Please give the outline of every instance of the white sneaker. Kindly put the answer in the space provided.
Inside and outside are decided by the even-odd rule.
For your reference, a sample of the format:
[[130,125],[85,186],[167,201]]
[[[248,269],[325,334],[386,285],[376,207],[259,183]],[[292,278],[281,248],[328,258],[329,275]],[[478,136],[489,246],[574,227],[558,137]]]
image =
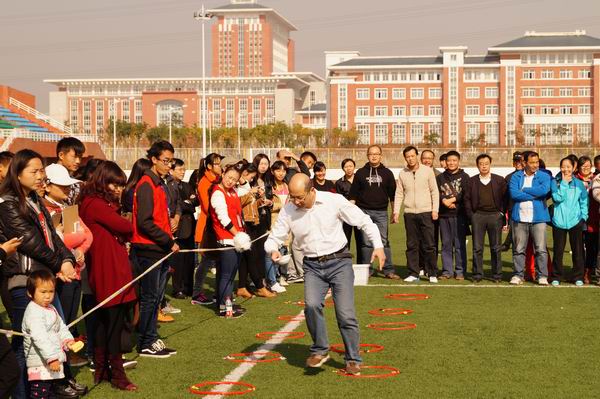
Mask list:
[[419,278],[414,276],[409,276],[402,281],[406,282],[411,283],[419,281]]
[[281,287],[289,286],[289,284],[283,276],[282,275],[279,279],[279,285],[283,286]]
[[522,279],[518,276],[513,276],[510,281],[509,283],[513,285],[521,285],[523,283]]
[[548,279],[545,277],[540,277],[538,281],[539,286],[540,285],[547,286],[548,284]]
[[421,269],[419,273],[419,277],[424,277],[425,275],[425,273],[423,269]]
[[287,291],[286,288],[282,287],[279,283],[276,283],[271,286],[271,291],[275,292],[276,293],[282,293]]
[[438,281],[437,277],[436,277],[433,276],[429,278],[429,282],[432,283],[437,284],[438,282]]

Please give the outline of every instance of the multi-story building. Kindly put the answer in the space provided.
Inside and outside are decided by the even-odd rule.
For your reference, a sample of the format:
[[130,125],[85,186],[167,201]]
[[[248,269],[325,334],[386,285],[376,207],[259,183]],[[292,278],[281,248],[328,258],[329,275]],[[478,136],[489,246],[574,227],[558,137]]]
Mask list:
[[501,146],[522,143],[527,145],[576,144],[600,144],[600,39],[586,35],[585,31],[559,33],[527,32],[523,37],[489,48],[486,55],[468,55],[467,47],[440,47],[438,56],[363,57],[357,52],[326,52],[328,74],[328,127],[357,130],[360,143],[399,144],[433,142],[448,146],[477,142]]
[[[248,127],[282,121],[288,124],[302,123],[302,116],[295,113],[311,104],[324,102],[326,95],[325,81],[312,72],[294,72],[295,45],[289,34],[297,29],[272,8],[257,4],[255,0],[231,0],[229,4],[206,11],[217,21],[212,27],[212,76],[206,79],[206,112],[207,127]],[[61,121],[67,121],[74,130],[87,134],[99,134],[104,131],[111,119],[133,122],[144,122],[151,126],[168,123],[172,120],[190,126],[195,125],[202,126],[203,119],[201,110],[203,79],[198,77],[184,78],[68,79],[49,79],[44,81],[57,86],[57,90],[50,93],[50,116]]]

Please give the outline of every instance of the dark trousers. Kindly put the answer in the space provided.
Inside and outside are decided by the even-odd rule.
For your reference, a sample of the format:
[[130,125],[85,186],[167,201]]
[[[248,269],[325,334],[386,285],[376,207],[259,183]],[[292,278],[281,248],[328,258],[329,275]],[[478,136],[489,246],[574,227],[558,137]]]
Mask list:
[[[159,337],[157,329],[157,319],[159,307],[164,292],[169,266],[168,262],[164,262],[140,279],[140,296],[139,300],[140,306],[140,318],[138,326],[139,333],[138,342],[138,352],[152,345]],[[138,268],[140,275],[159,259],[147,258],[136,255]]]
[[[92,358],[94,354],[95,336],[97,326],[96,311],[85,318],[84,320],[86,328],[87,341],[86,342],[86,355],[90,358]],[[83,314],[87,312],[97,305],[94,295],[90,294],[82,294],[82,301],[81,306]]]
[[[250,250],[243,252],[240,260],[239,273],[239,288],[249,288],[248,276],[249,274],[256,289],[264,288],[265,268],[265,255],[264,244],[267,238],[268,237],[264,237],[253,243]],[[261,224],[257,225],[246,224],[246,229],[249,236],[253,240],[259,237],[267,231],[265,226]]]
[[[177,253],[171,256],[172,262],[171,264],[174,270],[172,278],[173,293],[174,295],[180,292],[187,296],[192,296],[195,261],[195,254],[191,252],[186,253]],[[187,239],[177,241],[181,249],[194,249],[194,238],[193,236]]]
[[584,271],[584,265],[583,230],[583,222],[579,223],[570,229],[561,229],[553,226],[553,268],[552,275],[555,280],[562,281],[563,275],[563,257],[566,240],[568,234],[572,252],[573,270],[573,278],[575,281],[583,279]]
[[[437,221],[433,221],[434,229],[434,255],[437,263],[438,252],[439,234],[439,222],[436,220]],[[422,263],[425,258],[426,258],[424,245],[421,243],[419,247],[419,258],[421,262],[419,266],[421,270],[425,271],[425,267]]]
[[30,382],[30,387],[31,393],[30,398],[35,399],[47,399],[51,398],[52,385],[54,380],[36,380]]
[[15,355],[6,336],[0,334],[0,399],[8,399],[13,389],[19,381],[20,373],[20,369]]
[[[65,323],[68,324],[77,318],[77,316],[81,302],[81,281],[77,280],[74,280],[70,283],[65,283],[60,280],[57,280],[56,290],[59,297],[65,318]],[[75,325],[70,330],[71,334],[75,337],[79,336]]]
[[362,253],[360,249],[363,246],[361,241],[362,237],[361,230],[354,226],[344,223],[343,224],[343,230],[347,240],[348,244],[348,248],[350,251],[352,236],[354,231],[355,244],[356,252],[357,256],[356,261],[357,264],[363,264],[365,263],[362,258]]
[[442,275],[452,277],[455,272],[456,277],[463,277],[466,273],[466,240],[467,224],[464,216],[456,216],[452,217],[440,218],[440,232],[442,243]]
[[117,355],[123,353],[121,341],[126,320],[130,308],[130,304],[121,304],[109,307],[103,307],[97,310],[97,328],[95,332],[95,344],[96,348],[104,348],[106,355]]
[[12,301],[10,293],[8,289],[8,280],[0,271],[0,295],[2,303],[8,314],[9,318],[12,318],[12,311],[13,313],[12,305]]
[[593,272],[596,268],[597,264],[598,247],[599,233],[595,232],[584,231],[584,240],[585,262],[585,268],[589,269]]
[[217,265],[217,285],[218,289],[217,296],[217,303],[220,309],[225,309],[226,299],[229,298],[233,301],[233,288],[236,275],[239,267],[240,259],[240,254],[232,249],[225,251],[221,251],[219,261]]
[[[434,241],[434,225],[430,211],[425,213],[413,214],[404,213],[404,220],[406,232],[406,255],[409,272],[411,276],[418,277],[420,270],[420,265],[423,264],[426,272],[430,276],[437,276],[437,266]],[[420,259],[420,247],[423,246],[423,251],[424,259]]]
[[476,212],[471,219],[473,242],[473,279],[480,279],[484,277],[483,266],[483,254],[485,235],[487,232],[491,255],[491,261],[492,275],[494,279],[499,280],[502,278],[501,243],[502,229],[504,218],[500,212]]

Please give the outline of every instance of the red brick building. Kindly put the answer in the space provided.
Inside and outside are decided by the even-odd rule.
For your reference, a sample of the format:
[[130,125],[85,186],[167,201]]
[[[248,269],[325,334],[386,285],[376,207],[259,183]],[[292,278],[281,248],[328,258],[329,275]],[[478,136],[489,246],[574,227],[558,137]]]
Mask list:
[[439,137],[438,143],[449,146],[483,141],[489,145],[511,145],[522,140],[528,145],[579,144],[600,144],[600,39],[586,35],[585,31],[559,33],[545,33],[527,32],[523,37],[489,48],[486,55],[469,55],[467,47],[440,47],[438,56],[416,57],[362,57],[356,52],[326,52],[328,74],[328,126],[334,128],[357,129],[360,143],[396,144],[419,143]]

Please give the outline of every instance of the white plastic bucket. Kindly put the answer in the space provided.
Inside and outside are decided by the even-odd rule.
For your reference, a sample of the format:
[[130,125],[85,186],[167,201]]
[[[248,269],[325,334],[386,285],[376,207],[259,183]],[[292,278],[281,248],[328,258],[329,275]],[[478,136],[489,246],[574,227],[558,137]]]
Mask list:
[[371,264],[354,264],[353,266],[355,278],[354,281],[354,286],[364,286],[368,285],[369,275]]

